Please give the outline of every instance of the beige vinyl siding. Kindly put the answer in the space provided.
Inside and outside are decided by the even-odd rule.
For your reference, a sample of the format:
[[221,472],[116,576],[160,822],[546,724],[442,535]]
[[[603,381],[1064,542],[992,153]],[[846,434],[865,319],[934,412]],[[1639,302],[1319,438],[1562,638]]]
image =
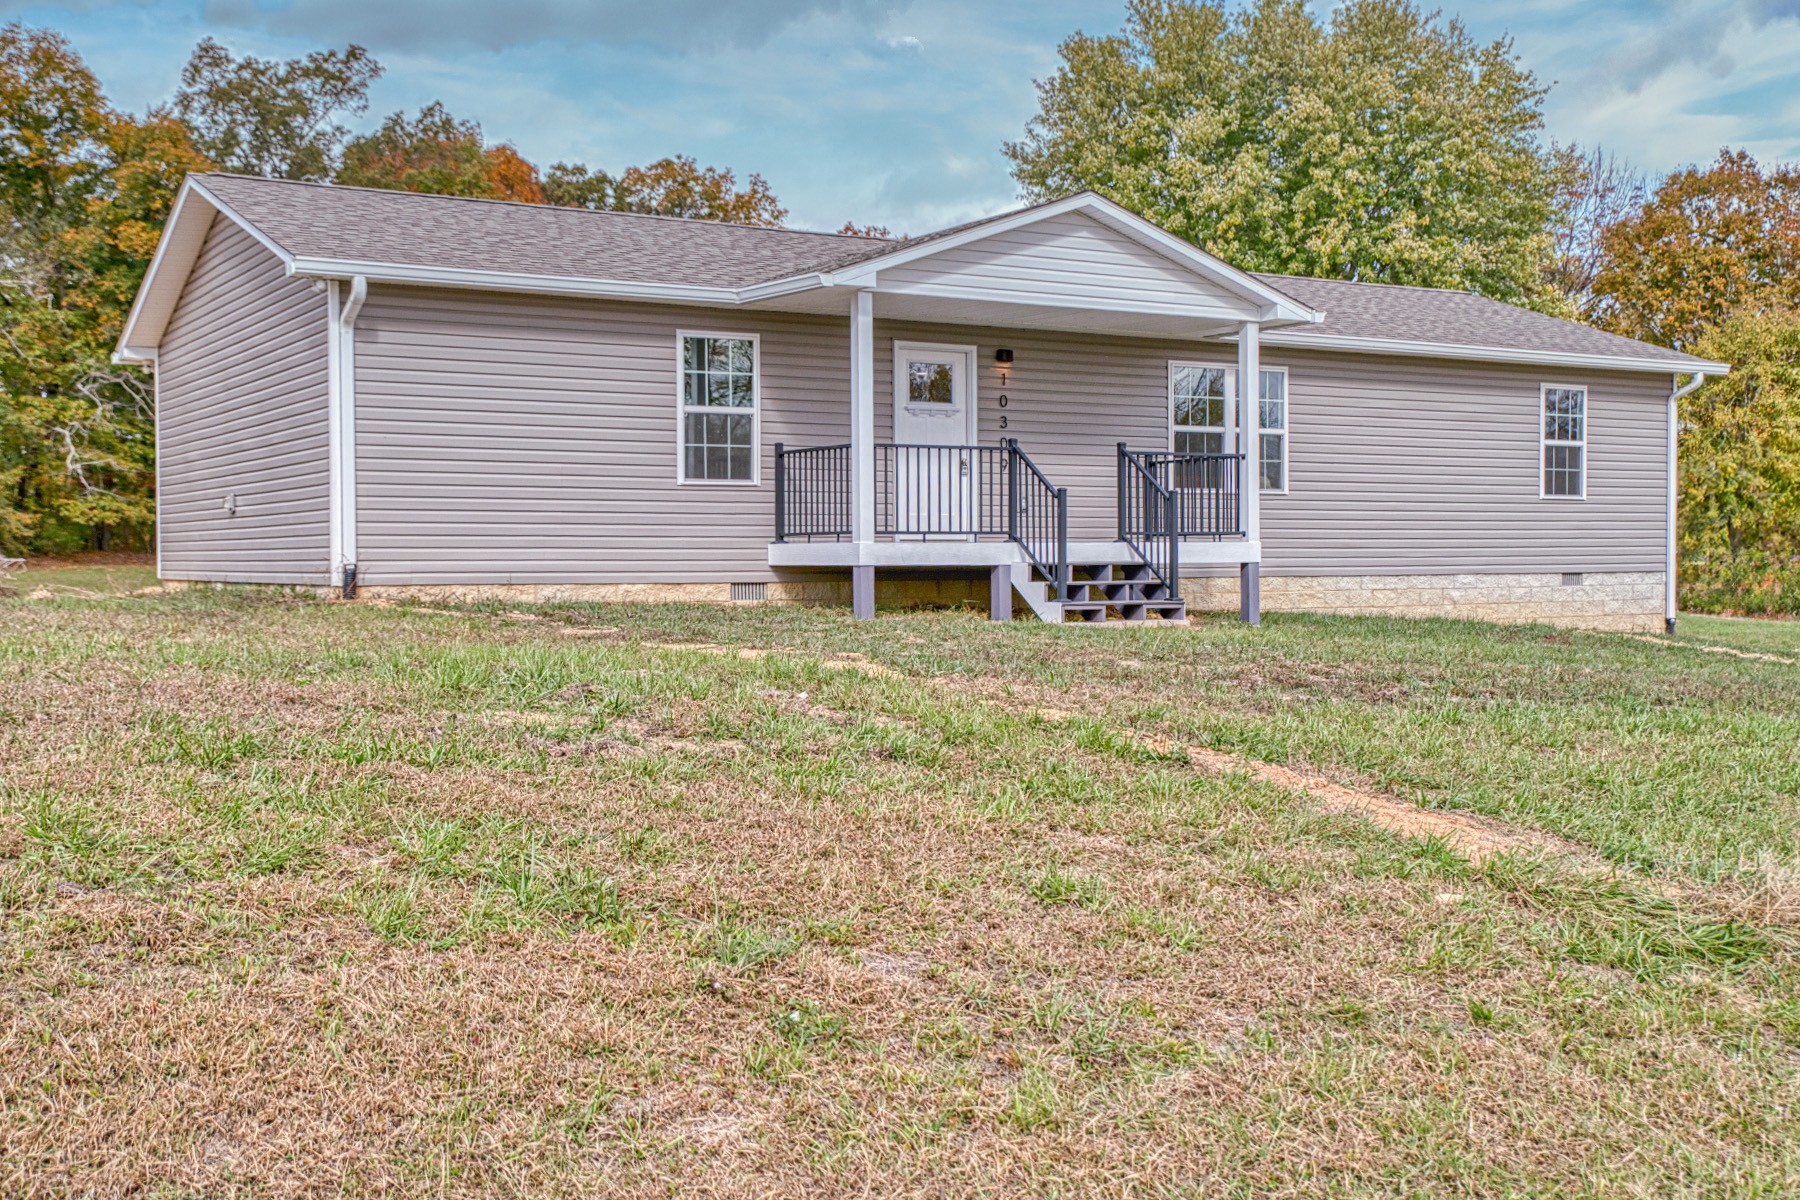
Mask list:
[[[307,281],[288,278],[276,256],[228,218],[215,217],[158,354],[158,481],[160,574],[168,579],[317,584],[330,582],[328,427],[327,299]],[[226,496],[236,496],[235,516],[223,508]]]
[[[1447,360],[1317,353],[1268,348],[1262,365],[1289,369],[1289,493],[1262,496],[1264,573],[1290,575],[1566,571],[1659,571],[1664,563],[1667,376],[1462,363]],[[1115,536],[1116,442],[1139,448],[1168,446],[1167,371],[1171,360],[1235,366],[1234,346],[877,322],[876,363],[877,438],[891,436],[893,341],[977,345],[979,426],[984,444],[1012,435],[1054,483],[1069,487],[1071,538],[1082,540]],[[1588,499],[1539,499],[1538,420],[1543,382],[1588,388]],[[1016,351],[1009,384],[1002,390],[993,351],[1003,345]]]
[[[1171,344],[1151,341],[877,321],[875,374],[877,439],[890,439],[892,434],[894,346],[896,341],[976,346],[978,422],[980,443],[992,445],[1007,437],[1018,437],[1022,449],[1055,485],[1069,488],[1071,539],[1102,540],[1116,537],[1116,443],[1123,440],[1138,448],[1167,446],[1166,367]],[[1004,388],[993,351],[1003,346],[1016,351]],[[1009,396],[1006,408],[998,405],[1001,394]]]
[[[1313,354],[1285,351],[1265,353],[1265,364],[1290,368],[1290,493],[1263,498],[1264,572],[1295,575],[1561,571],[1658,572],[1664,569],[1668,376],[1570,369],[1467,364],[1420,358]],[[1584,386],[1588,393],[1587,499],[1540,499],[1540,385]]]
[[1244,301],[1196,275],[1191,267],[1182,266],[1082,213],[1069,213],[879,271],[882,292],[1068,307],[1134,307],[1187,316],[1232,319],[1243,311]]
[[[721,582],[771,579],[765,552],[772,530],[774,443],[805,447],[848,439],[847,318],[376,287],[357,326],[359,567],[368,584]],[[1290,369],[1290,495],[1263,497],[1265,572],[1286,575],[1661,570],[1666,378],[1269,349],[1263,362]],[[1071,535],[1080,541],[1114,536],[1116,443],[1166,447],[1169,361],[1235,362],[1228,345],[878,321],[875,329],[876,437],[891,437],[893,348],[896,340],[976,346],[980,441],[1016,436],[1050,478],[1071,492]],[[758,334],[761,340],[762,484],[676,484],[677,330]],[[1539,500],[1537,426],[1540,383],[1577,383],[1589,388],[1589,499]],[[992,353],[1003,345],[1017,356],[1004,389]]]
[[[772,580],[765,551],[773,530],[773,445],[842,442],[848,438],[847,319],[376,287],[358,320],[355,359],[359,578],[368,584],[717,582]],[[677,483],[677,332],[753,333],[760,336],[762,484]]]

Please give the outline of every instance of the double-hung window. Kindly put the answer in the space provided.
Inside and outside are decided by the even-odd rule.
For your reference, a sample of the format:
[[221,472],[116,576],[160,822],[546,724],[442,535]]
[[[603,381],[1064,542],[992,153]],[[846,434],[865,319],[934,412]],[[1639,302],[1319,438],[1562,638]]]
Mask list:
[[683,482],[754,483],[758,480],[760,465],[758,342],[754,335],[735,335],[680,333],[679,479]]
[[1261,491],[1282,493],[1287,491],[1288,398],[1286,370],[1261,370],[1258,411],[1259,428],[1258,437]]
[[[1216,454],[1226,452],[1227,413],[1236,372],[1231,368],[1176,364],[1171,375],[1173,451],[1184,454]],[[1288,415],[1287,376],[1285,369],[1261,370],[1257,409],[1257,445],[1259,478],[1263,492],[1286,492],[1287,484]]]
[[1584,388],[1544,385],[1541,390],[1541,496],[1545,498],[1585,499],[1586,461],[1586,392]]

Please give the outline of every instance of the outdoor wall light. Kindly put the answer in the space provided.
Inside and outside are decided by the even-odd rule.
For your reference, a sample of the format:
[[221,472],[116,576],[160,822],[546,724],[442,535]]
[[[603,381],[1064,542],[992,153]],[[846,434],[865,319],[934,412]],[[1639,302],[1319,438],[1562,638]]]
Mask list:
[[1006,386],[1014,359],[1014,351],[1009,348],[996,348],[994,357],[1000,376],[1001,385]]

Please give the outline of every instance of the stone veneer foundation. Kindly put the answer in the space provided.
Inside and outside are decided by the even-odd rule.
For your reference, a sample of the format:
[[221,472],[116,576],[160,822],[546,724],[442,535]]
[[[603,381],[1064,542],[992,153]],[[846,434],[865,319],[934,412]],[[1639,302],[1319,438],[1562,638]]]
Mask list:
[[[1664,574],[1660,572],[1323,576],[1261,576],[1263,611],[1469,619],[1505,623],[1542,623],[1574,628],[1622,632],[1663,632],[1665,616]],[[1183,578],[1182,591],[1193,611],[1235,609],[1239,600],[1236,577]]]
[[[1458,618],[1506,623],[1536,623],[1616,632],[1661,632],[1664,624],[1664,575],[1660,572],[1339,576],[1262,576],[1263,611],[1355,615]],[[360,597],[471,602],[498,600],[531,603],[564,602],[623,603],[732,603],[730,583],[600,584],[369,585],[359,588]],[[877,602],[884,607],[987,606],[988,585],[986,578],[883,578],[877,573]],[[849,580],[771,581],[760,603],[807,605],[849,605]],[[1238,581],[1234,575],[1184,578],[1181,587],[1192,611],[1235,611],[1238,603]]]

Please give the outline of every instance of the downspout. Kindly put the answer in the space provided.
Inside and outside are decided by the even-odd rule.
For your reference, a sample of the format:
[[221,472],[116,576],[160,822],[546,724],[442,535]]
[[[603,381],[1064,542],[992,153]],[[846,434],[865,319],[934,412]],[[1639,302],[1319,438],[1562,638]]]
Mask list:
[[336,510],[337,532],[336,542],[341,552],[337,573],[343,599],[353,599],[356,593],[358,572],[356,534],[357,530],[354,368],[355,323],[367,297],[368,288],[366,276],[354,276],[340,309],[333,335],[337,342],[334,426],[334,452],[338,490]]
[[1677,609],[1677,557],[1678,457],[1677,450],[1679,401],[1702,385],[1708,377],[1704,372],[1696,372],[1687,384],[1673,388],[1669,398],[1667,414],[1667,484],[1665,594],[1665,630],[1670,637],[1676,633]]

